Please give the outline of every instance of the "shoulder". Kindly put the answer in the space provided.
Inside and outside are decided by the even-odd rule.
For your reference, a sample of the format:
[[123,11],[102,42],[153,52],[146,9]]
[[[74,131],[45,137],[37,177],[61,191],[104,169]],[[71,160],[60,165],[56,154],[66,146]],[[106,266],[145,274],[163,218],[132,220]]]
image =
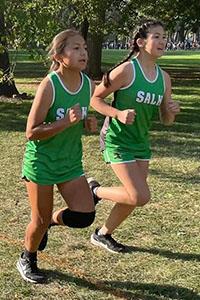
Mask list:
[[162,73],[165,80],[166,81],[171,81],[170,75],[165,71],[164,70],[160,68]]
[[126,61],[128,62],[125,62],[118,66],[114,69],[112,70],[110,74],[111,74],[112,77],[112,74],[118,75],[116,74],[120,75],[123,74],[123,75],[130,72],[132,68],[132,62],[130,61]]
[[41,81],[41,82],[38,87],[36,95],[36,98],[45,98],[43,97],[47,98],[52,99],[53,92],[53,88],[54,89],[51,81],[48,75]]
[[169,74],[165,71],[161,69],[165,83],[166,88],[170,88],[171,86],[171,79]]
[[82,75],[88,82],[91,90],[91,94],[93,94],[95,87],[95,83],[87,74],[83,73],[82,74]]
[[52,85],[50,77],[48,75],[40,82],[39,87],[42,88],[51,88]]
[[133,75],[134,70],[133,69],[133,65],[131,61],[128,61],[118,66],[113,70],[111,71],[110,76],[111,81],[113,80],[117,80],[121,82],[121,87],[127,86],[130,82],[132,80],[134,73]]

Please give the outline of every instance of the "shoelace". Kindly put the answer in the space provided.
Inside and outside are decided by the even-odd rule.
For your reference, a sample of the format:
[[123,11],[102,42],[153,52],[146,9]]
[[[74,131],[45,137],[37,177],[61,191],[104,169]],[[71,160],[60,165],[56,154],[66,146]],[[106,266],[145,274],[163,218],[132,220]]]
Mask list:
[[30,261],[32,260],[27,260],[28,264],[27,271],[30,271],[36,273],[38,272],[37,261],[38,260]]
[[106,236],[107,238],[115,247],[124,248],[124,245],[123,245],[119,243],[113,238],[112,237],[111,235],[107,234]]

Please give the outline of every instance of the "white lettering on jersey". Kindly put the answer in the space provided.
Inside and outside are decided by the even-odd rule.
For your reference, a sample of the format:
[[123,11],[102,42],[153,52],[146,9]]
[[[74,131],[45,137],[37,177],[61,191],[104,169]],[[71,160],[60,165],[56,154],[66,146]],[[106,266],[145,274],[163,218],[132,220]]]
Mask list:
[[155,105],[159,106],[161,104],[163,97],[163,95],[158,95],[158,99],[156,99],[156,95],[153,93],[151,94],[150,92],[146,92],[145,94],[145,92],[140,90],[140,91],[137,92],[137,96],[136,101],[139,103],[144,103],[148,104]]
[[137,102],[142,103],[144,100],[144,95],[145,95],[144,91],[138,91],[136,100]]
[[[65,109],[63,108],[58,108],[56,112],[56,120],[59,120],[64,118],[65,114]],[[81,119],[85,119],[87,117],[87,113],[88,109],[87,107],[81,107]],[[66,114],[69,112],[70,108],[68,108],[66,112]]]
[[82,116],[81,119],[85,119],[87,116],[87,107],[81,107],[82,112]]
[[65,114],[65,112],[64,108],[58,108],[56,112],[56,120],[60,120],[60,119],[64,118]]
[[145,100],[144,98],[144,103],[145,103],[149,104],[151,100],[151,95],[148,91],[146,94]]
[[152,98],[150,104],[155,105],[156,105],[155,96],[154,92],[152,95]]
[[159,95],[158,100],[156,105],[160,105],[163,99],[163,95]]

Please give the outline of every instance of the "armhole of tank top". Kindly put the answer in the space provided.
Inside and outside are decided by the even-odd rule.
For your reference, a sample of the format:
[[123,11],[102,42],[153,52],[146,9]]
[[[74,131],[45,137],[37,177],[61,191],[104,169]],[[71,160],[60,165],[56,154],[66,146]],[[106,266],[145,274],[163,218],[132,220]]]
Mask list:
[[52,98],[52,99],[51,103],[50,108],[52,107],[55,101],[55,89],[52,79],[49,75],[48,73],[48,77],[50,81],[52,88],[53,93]]
[[128,85],[124,87],[119,89],[120,90],[124,90],[129,88],[134,82],[136,77],[136,73],[135,66],[133,60],[131,60],[132,69],[133,73],[133,77],[131,81]]
[[83,75],[82,73],[83,77],[83,78],[87,78],[89,85],[90,94],[90,98],[91,100],[92,92],[92,87],[90,78],[84,73]]
[[162,78],[163,82],[164,93],[165,95],[166,89],[166,85],[165,80],[164,71],[159,67],[158,67],[161,73]]

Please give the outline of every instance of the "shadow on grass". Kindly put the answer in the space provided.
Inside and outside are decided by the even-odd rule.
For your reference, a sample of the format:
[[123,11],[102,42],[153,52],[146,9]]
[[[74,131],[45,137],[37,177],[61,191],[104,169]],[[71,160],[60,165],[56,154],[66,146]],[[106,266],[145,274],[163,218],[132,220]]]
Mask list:
[[[176,84],[176,88],[174,88],[173,93],[176,95],[181,95],[186,96],[186,92],[187,92],[187,96],[191,96],[199,98],[198,97],[200,96],[197,90],[196,88],[195,90],[195,85],[194,85],[188,89],[186,90],[182,88],[183,83],[181,82],[180,82]],[[195,104],[198,105],[200,107],[198,102],[194,103],[196,102],[193,102],[194,106]]]
[[124,282],[116,281],[98,281],[77,277],[69,275],[59,271],[48,271],[44,271],[48,277],[50,282],[54,281],[70,283],[77,286],[95,291],[99,291],[117,297],[128,300],[157,300],[164,299],[196,300],[200,300],[200,296],[196,293],[189,289],[182,287],[174,285],[160,285],[152,283],[141,283],[128,281]]
[[164,181],[168,181],[176,183],[194,184],[199,184],[200,182],[200,167],[195,170],[195,172],[184,174],[180,174],[180,176],[176,173],[173,172],[169,173],[164,172],[161,170],[157,171],[159,170],[153,169],[151,166],[150,173],[151,174],[159,178]]
[[[25,131],[27,118],[29,113],[32,102],[32,100],[30,101],[16,101],[12,99],[3,100],[2,102],[0,99],[0,131]],[[96,133],[92,133],[85,131],[84,130],[84,135],[89,136],[94,135],[98,135],[99,137],[99,131]],[[97,116],[98,112],[93,112],[91,113]]]
[[12,101],[14,102],[0,102],[0,131],[25,131],[27,117],[30,109],[31,104],[31,100],[30,102],[24,102],[20,101],[16,102]]
[[29,61],[26,61],[22,62],[17,62],[15,74],[15,76],[19,78],[24,78],[25,76],[28,80],[28,78],[33,78],[42,77],[42,78],[46,76],[48,71],[48,67],[44,66],[45,65],[40,62]]
[[184,159],[190,158],[194,158],[195,160],[199,160],[200,150],[200,141],[196,141],[190,138],[189,142],[188,140],[184,138],[183,140],[175,140],[171,138],[166,136],[164,133],[163,137],[157,137],[155,136],[152,141],[152,146],[153,152],[156,157],[162,157],[160,158],[167,157],[176,157]]
[[170,259],[188,261],[195,261],[200,262],[200,254],[188,253],[173,252],[169,250],[162,249],[156,248],[146,248],[131,246],[127,246],[127,251],[125,252],[130,253],[135,252],[148,253],[150,254],[162,256]]
[[179,133],[198,133],[199,135],[200,127],[199,117],[200,113],[200,104],[199,99],[200,95],[198,95],[198,99],[191,101],[184,101],[180,104],[181,108],[181,112],[176,117],[176,122],[171,126],[165,126],[161,124],[159,118],[158,120],[158,115],[154,122],[152,128],[152,132],[153,130],[166,131],[173,131]]
[[181,112],[176,118],[176,122],[171,126],[165,126],[161,124],[158,118],[154,121],[151,131],[151,144],[153,152],[156,156],[163,157],[172,157],[170,156],[181,158],[191,158],[198,159],[200,152],[200,142],[199,138],[200,126],[199,118],[200,112],[200,103],[198,99],[193,101],[190,100],[181,102]]

